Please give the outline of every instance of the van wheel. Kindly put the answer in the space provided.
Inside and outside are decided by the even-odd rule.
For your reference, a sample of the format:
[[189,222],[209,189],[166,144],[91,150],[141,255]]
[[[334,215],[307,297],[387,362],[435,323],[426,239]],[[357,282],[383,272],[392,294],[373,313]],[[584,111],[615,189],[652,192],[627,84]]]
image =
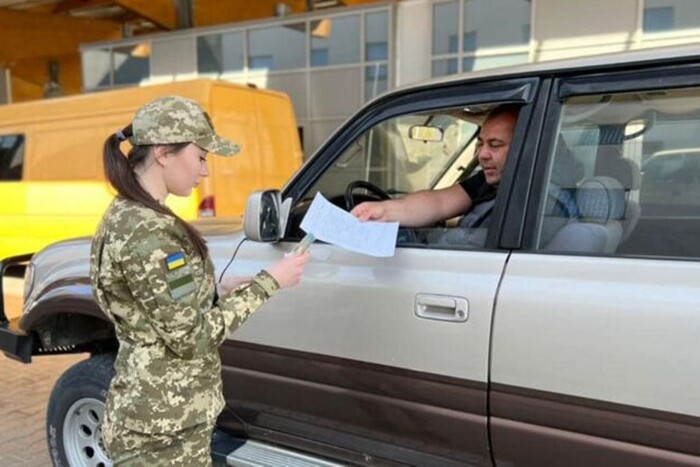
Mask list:
[[77,363],[67,370],[57,381],[50,396],[47,411],[47,436],[49,452],[54,467],[106,467],[112,465],[104,448],[101,437],[101,426],[104,415],[105,402],[108,388],[114,373],[114,354],[102,354]]

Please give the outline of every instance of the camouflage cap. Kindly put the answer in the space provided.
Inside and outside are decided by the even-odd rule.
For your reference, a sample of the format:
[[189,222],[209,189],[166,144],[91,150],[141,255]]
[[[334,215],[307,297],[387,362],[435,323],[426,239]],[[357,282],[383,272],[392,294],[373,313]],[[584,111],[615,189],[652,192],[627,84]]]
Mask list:
[[224,156],[230,156],[238,153],[240,148],[237,144],[216,134],[209,115],[193,100],[178,96],[165,96],[154,100],[146,104],[138,110],[132,122],[133,134],[130,141],[134,145],[173,144],[191,142],[211,153]]

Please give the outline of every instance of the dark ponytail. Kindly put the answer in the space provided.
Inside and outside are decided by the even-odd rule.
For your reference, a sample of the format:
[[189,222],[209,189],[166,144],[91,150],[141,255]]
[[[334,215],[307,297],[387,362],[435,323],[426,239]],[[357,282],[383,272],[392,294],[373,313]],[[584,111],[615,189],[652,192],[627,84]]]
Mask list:
[[[173,217],[176,223],[184,228],[193,244],[197,253],[202,259],[206,258],[208,250],[204,240],[197,230],[178,216],[169,208],[155,199],[142,187],[137,178],[134,168],[144,161],[154,146],[153,145],[133,146],[127,156],[120,150],[120,143],[125,139],[133,135],[132,125],[129,125],[122,130],[109,136],[105,141],[103,151],[103,157],[105,176],[121,197],[143,204],[157,212]],[[164,145],[170,153],[177,153],[191,143],[179,143]]]

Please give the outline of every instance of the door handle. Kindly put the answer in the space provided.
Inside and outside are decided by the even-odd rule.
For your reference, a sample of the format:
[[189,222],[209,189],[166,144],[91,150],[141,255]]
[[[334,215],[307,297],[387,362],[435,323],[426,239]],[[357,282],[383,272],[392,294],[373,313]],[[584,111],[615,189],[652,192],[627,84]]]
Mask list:
[[417,317],[427,319],[456,322],[465,322],[468,318],[468,302],[466,298],[453,296],[426,294],[416,294],[414,302],[414,312]]

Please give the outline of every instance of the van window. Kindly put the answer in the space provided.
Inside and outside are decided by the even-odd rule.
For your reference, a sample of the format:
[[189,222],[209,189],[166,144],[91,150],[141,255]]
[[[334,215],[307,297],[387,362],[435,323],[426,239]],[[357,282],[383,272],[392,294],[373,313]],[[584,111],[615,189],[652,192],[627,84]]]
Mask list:
[[24,161],[24,135],[2,135],[0,138],[0,181],[17,181],[22,179],[22,173]]
[[700,234],[700,133],[696,130],[700,125],[700,89],[681,89],[674,90],[577,97],[566,100],[562,108],[557,139],[548,170],[547,195],[541,204],[537,248],[545,251],[692,258],[700,258],[700,244],[696,240]]

